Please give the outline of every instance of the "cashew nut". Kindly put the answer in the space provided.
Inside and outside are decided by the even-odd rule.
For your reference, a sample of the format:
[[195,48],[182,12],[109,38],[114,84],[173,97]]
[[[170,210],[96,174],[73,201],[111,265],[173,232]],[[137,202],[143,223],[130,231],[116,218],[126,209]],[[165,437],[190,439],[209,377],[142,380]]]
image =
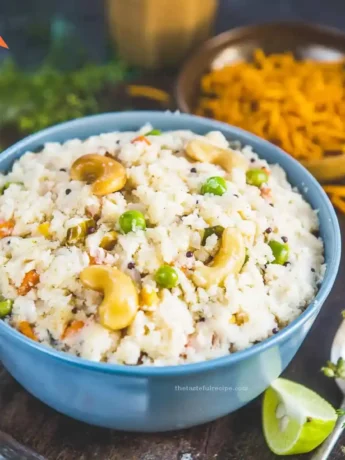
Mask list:
[[196,268],[193,277],[194,283],[198,286],[207,288],[213,285],[221,285],[228,274],[238,274],[244,264],[245,256],[245,246],[243,238],[239,230],[231,228],[226,228],[222,235],[221,246],[211,265],[209,266],[204,265]]
[[106,156],[95,154],[87,154],[77,159],[72,165],[70,174],[72,179],[75,180],[85,181],[88,183],[92,184],[92,193],[99,196],[106,195],[117,191],[123,188],[126,182],[126,171],[123,165],[115,160]]
[[92,265],[84,269],[80,275],[80,279],[85,287],[101,292],[103,292],[104,296],[103,300],[98,309],[99,318],[102,325],[112,330],[119,330],[129,326],[132,322],[139,307],[139,303],[137,291],[135,285],[130,277],[114,267],[97,265]]
[[186,152],[189,157],[197,161],[202,162],[207,162],[221,166],[224,170],[230,173],[235,168],[239,168],[245,171],[248,169],[248,165],[246,159],[242,156],[236,152],[230,149],[221,148],[210,143],[204,142],[198,139],[194,139],[187,144],[186,148]]

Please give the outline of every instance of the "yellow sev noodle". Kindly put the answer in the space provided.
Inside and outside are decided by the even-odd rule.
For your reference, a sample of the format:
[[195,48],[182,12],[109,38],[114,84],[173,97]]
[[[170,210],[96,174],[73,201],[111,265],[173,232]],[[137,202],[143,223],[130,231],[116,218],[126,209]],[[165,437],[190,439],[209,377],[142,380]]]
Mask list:
[[323,187],[327,194],[328,194],[331,201],[335,208],[336,208],[343,213],[345,213],[345,185],[324,185]]
[[254,52],[253,62],[238,62],[220,69],[213,70],[201,79],[201,94],[196,110],[196,114],[213,118],[241,127],[275,143],[296,158],[306,160],[321,158],[325,155],[345,152],[345,79],[344,60],[332,62],[320,62],[308,60],[296,60],[291,53],[266,55],[259,49]]

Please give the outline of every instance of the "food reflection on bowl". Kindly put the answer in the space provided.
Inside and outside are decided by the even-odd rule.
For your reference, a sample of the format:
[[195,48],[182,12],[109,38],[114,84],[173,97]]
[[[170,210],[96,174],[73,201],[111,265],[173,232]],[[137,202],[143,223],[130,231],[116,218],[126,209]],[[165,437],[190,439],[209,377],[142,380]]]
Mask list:
[[[339,229],[333,209],[319,185],[299,164],[272,145],[243,131],[223,124],[192,116],[144,112],[99,115],[59,125],[25,139],[3,153],[0,162],[2,171],[9,171],[14,160],[21,158],[7,178],[7,186],[0,203],[15,202],[21,209],[15,211],[18,221],[1,241],[10,241],[8,252],[15,251],[16,244],[33,238],[43,244],[54,245],[49,250],[50,263],[33,253],[28,273],[35,271],[39,278],[17,275],[15,283],[21,291],[20,298],[11,297],[10,287],[1,279],[14,308],[7,321],[0,324],[0,355],[6,369],[34,395],[63,413],[93,424],[134,431],[155,431],[181,428],[208,421],[235,410],[259,394],[282,372],[301,344],[331,288],[338,268],[340,248]],[[44,222],[34,222],[23,208],[25,200],[12,197],[26,194],[26,205],[34,194],[36,204],[40,198],[48,201]],[[117,301],[121,300],[128,315],[123,323],[111,310],[114,278]],[[61,296],[57,305],[53,305],[59,278],[65,278],[69,286],[62,285],[60,294],[74,302],[64,310]],[[36,300],[45,315],[21,318],[34,312],[24,303]],[[126,169],[126,182],[109,180],[109,174],[123,172],[116,162]],[[103,252],[98,249],[105,235],[111,232],[114,238]],[[157,297],[157,311],[147,307],[153,291]],[[152,317],[145,330],[140,334],[140,318]],[[266,293],[272,285],[271,296],[278,296],[268,309]],[[153,342],[152,330],[162,330],[162,341]],[[291,184],[298,187],[304,199],[284,181],[284,169]],[[73,228],[85,222],[86,210],[93,225],[85,224],[76,233]],[[135,304],[142,288],[146,291],[143,305]],[[20,228],[26,236],[29,231],[50,233],[21,238]],[[50,296],[48,284],[54,292],[49,305],[44,305],[44,296]],[[38,176],[36,181],[27,179],[30,166]],[[47,219],[50,211],[54,219],[60,216],[60,226]],[[65,320],[51,321],[58,309]],[[20,333],[11,327],[26,322]],[[51,340],[58,350],[41,345]],[[97,328],[107,340],[95,339]],[[196,330],[198,342],[187,342]],[[74,257],[60,265],[56,258]],[[69,344],[69,351],[82,357],[60,352]],[[68,206],[79,207],[74,218]],[[21,248],[7,263],[21,257]],[[312,234],[318,227],[318,219],[321,240]],[[115,337],[108,349],[98,350]],[[323,280],[314,300],[317,283]],[[272,330],[292,321],[280,331]],[[273,354],[267,366],[260,365]],[[266,338],[246,350],[242,348]],[[229,353],[231,334],[234,349]],[[17,177],[24,184],[12,184]],[[112,255],[112,261],[98,260]],[[318,218],[308,205],[318,210]],[[198,356],[196,351],[206,338]],[[323,267],[323,242],[326,267]],[[30,213],[39,207],[33,203]],[[96,293],[104,290],[104,299]],[[50,227],[37,228],[48,222]],[[95,243],[97,252],[90,252]],[[256,379],[248,378],[255,371]]]
[[[343,89],[345,77],[344,66],[345,39],[343,35],[330,30],[307,25],[281,24],[281,38],[278,43],[268,43],[269,37],[273,37],[279,25],[250,27],[236,30],[223,34],[207,42],[201,50],[192,57],[180,74],[177,96],[180,108],[190,112],[224,121],[250,131],[276,144],[303,163],[321,181],[343,176],[345,170],[345,127],[344,123],[345,101],[343,97]],[[186,82],[192,79],[199,89],[187,89]],[[202,56],[207,61],[207,67],[201,67]]]

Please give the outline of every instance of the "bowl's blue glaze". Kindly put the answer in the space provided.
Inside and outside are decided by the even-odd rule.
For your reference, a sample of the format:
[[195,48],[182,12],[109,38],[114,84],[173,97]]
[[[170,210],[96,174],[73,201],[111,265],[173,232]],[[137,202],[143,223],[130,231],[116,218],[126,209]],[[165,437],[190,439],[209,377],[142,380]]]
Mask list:
[[272,163],[279,163],[285,170],[291,183],[295,185],[315,209],[319,209],[320,232],[324,242],[327,268],[324,280],[315,300],[294,322],[274,336],[246,350],[215,360],[188,365],[164,367],[133,367],[91,362],[46,348],[30,340],[0,321],[0,358],[7,369],[30,393],[57,410],[72,417],[92,424],[124,430],[139,431],[161,431],[182,428],[206,422],[234,411],[250,401],[266,389],[270,382],[279,376],[293,357],[303,341],[333,285],[338,269],[341,251],[340,232],[336,215],[326,195],[315,179],[297,162],[273,145],[239,129],[217,122],[193,116],[153,112],[126,112],[93,116],[58,125],[28,137],[5,151],[0,157],[0,171],[7,171],[16,159],[29,150],[35,151],[48,141],[60,142],[73,138],[84,138],[104,132],[119,130],[136,130],[148,121],[156,128],[164,130],[189,129],[201,134],[214,130],[221,130],[226,137],[236,139],[253,147],[259,155]]

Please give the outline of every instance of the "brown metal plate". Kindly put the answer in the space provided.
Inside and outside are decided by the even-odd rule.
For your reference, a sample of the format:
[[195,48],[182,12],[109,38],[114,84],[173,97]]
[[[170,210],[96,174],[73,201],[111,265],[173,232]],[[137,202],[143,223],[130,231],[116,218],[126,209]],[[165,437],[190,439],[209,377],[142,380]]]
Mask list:
[[184,112],[192,113],[197,101],[199,94],[200,80],[203,74],[209,70],[213,61],[220,53],[226,49],[233,51],[233,60],[250,60],[254,50],[261,47],[266,54],[292,51],[297,58],[304,59],[308,58],[322,61],[333,60],[345,55],[345,34],[338,30],[316,25],[300,23],[274,23],[270,24],[237,28],[223,33],[207,41],[184,65],[179,75],[176,90],[176,98],[179,109]]

